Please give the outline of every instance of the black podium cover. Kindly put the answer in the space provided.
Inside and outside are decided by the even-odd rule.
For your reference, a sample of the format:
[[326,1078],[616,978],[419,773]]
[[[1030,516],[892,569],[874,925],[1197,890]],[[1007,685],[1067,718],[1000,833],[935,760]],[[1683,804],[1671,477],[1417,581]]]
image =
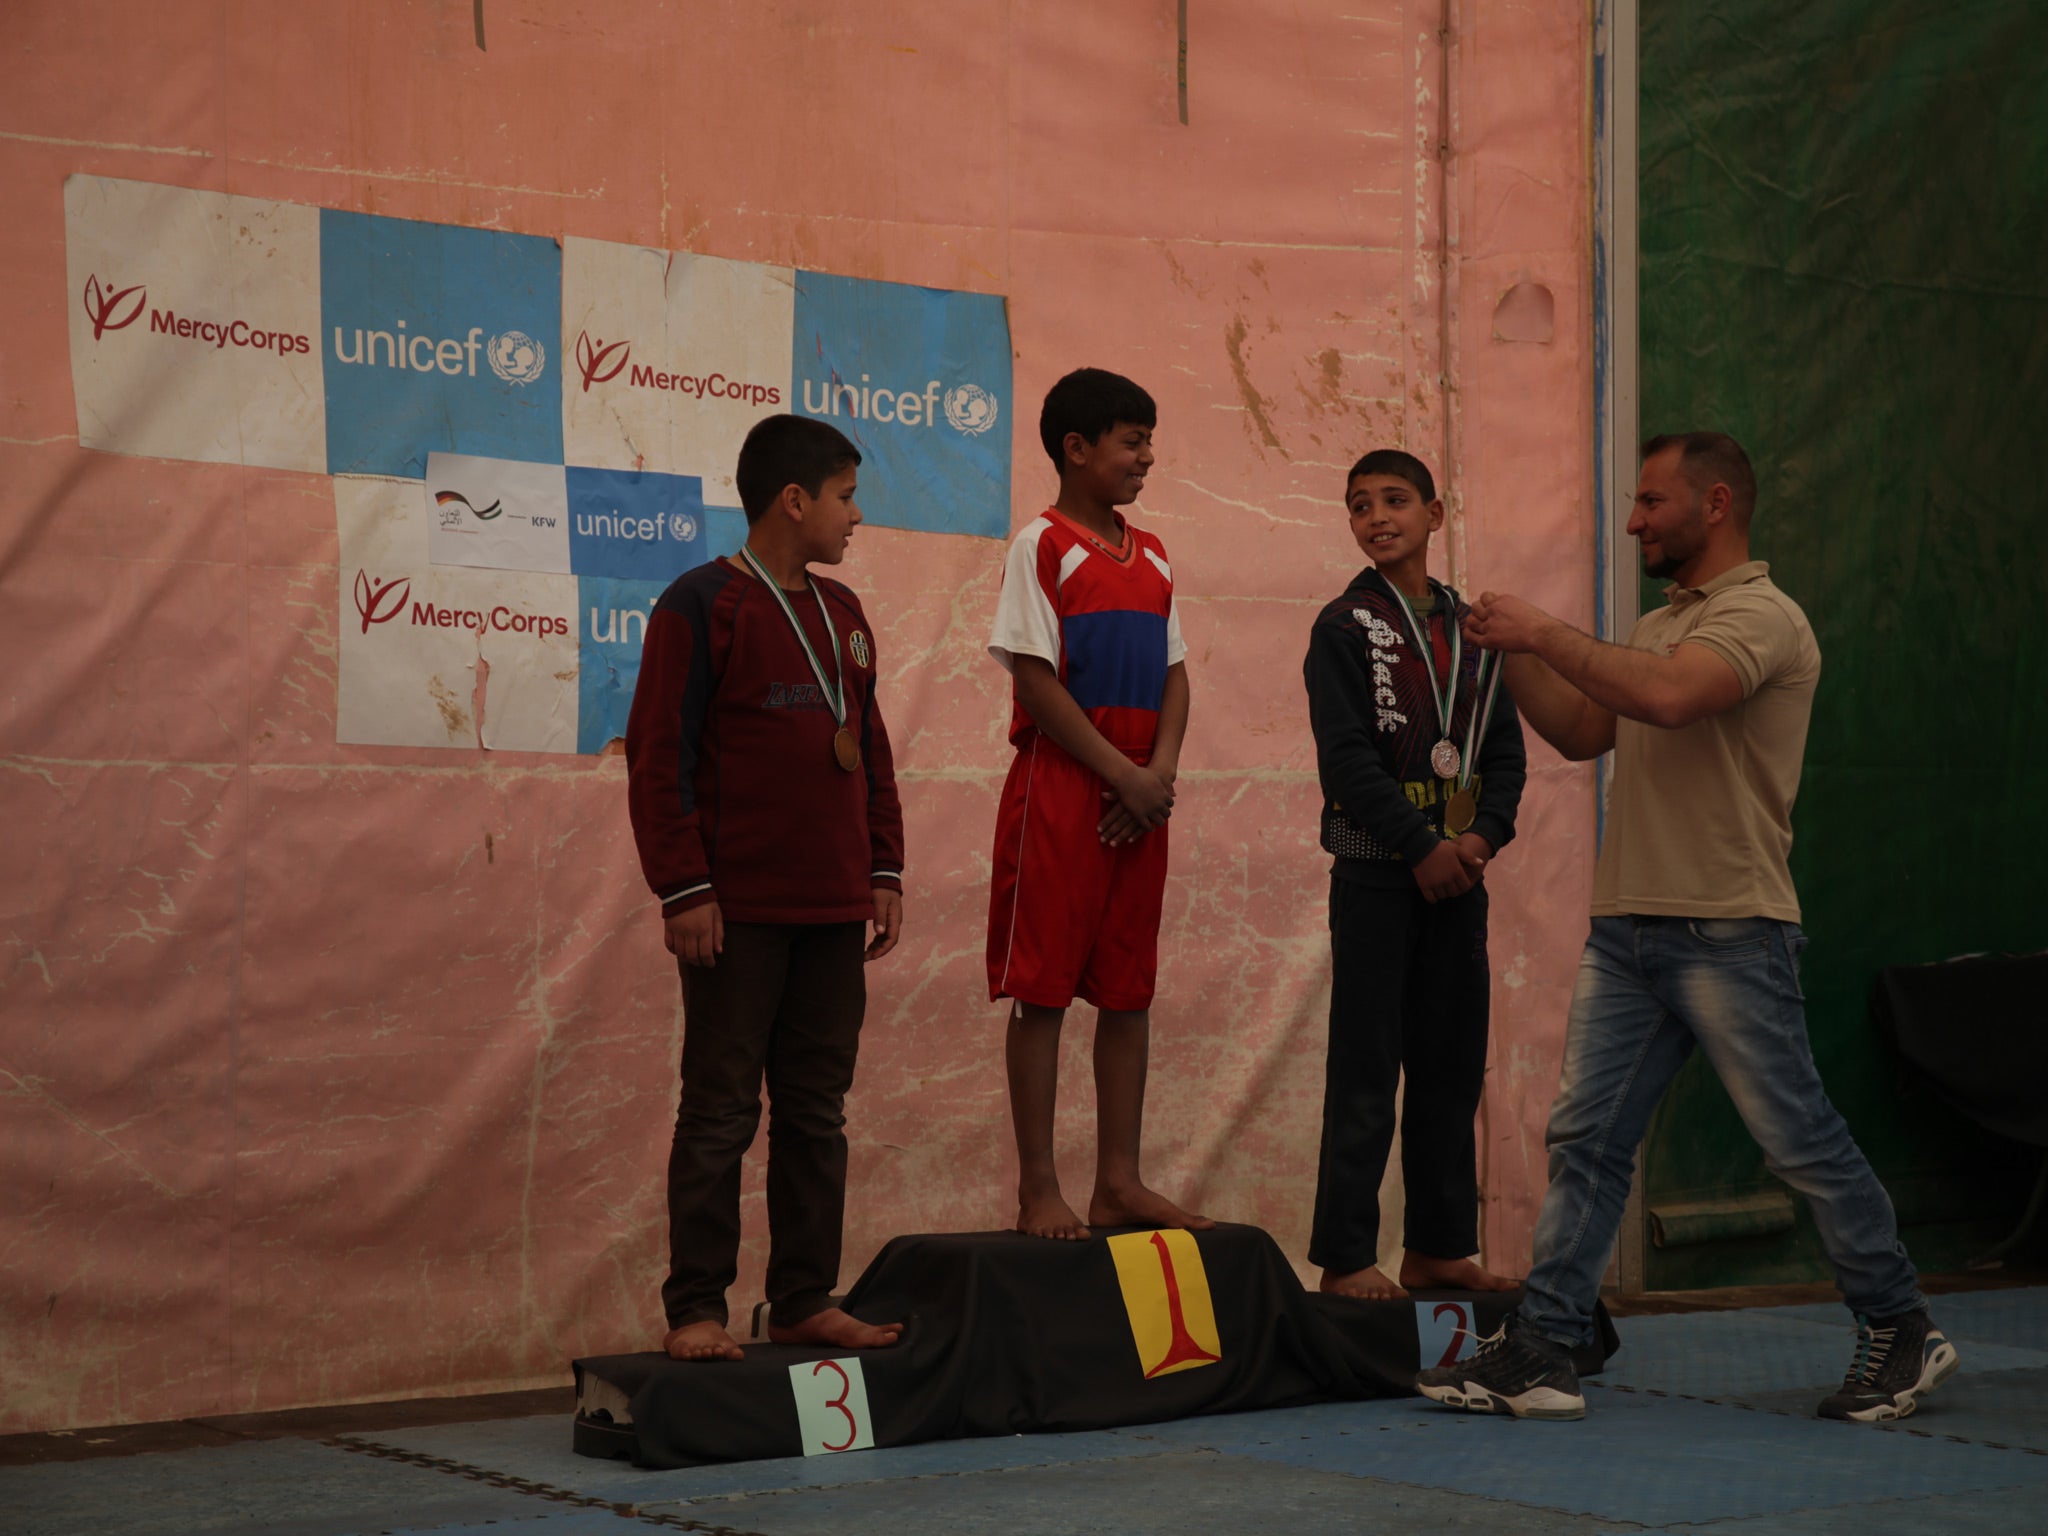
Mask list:
[[[1084,1243],[1028,1238],[1014,1232],[900,1237],[889,1242],[855,1285],[844,1303],[850,1313],[872,1322],[899,1320],[908,1325],[896,1347],[860,1352],[767,1344],[747,1344],[745,1362],[677,1363],[656,1352],[598,1357],[575,1362],[580,1403],[574,1447],[584,1455],[626,1457],[656,1468],[799,1455],[807,1448],[790,1369],[816,1376],[851,1406],[832,1405],[845,1440],[875,1447],[972,1436],[1090,1430],[1199,1415],[1408,1394],[1418,1365],[1439,1363],[1434,1352],[1460,1322],[1473,1333],[1488,1333],[1518,1303],[1520,1294],[1418,1293],[1410,1301],[1368,1303],[1307,1293],[1272,1239],[1259,1228],[1231,1224],[1201,1234],[1098,1231]],[[1610,1322],[1602,1315],[1603,1347],[1580,1367],[1595,1372],[1617,1345]],[[1418,1360],[1423,1325],[1431,1318],[1433,1358]],[[849,1386],[845,1367],[818,1363],[857,1359],[861,1386]]]

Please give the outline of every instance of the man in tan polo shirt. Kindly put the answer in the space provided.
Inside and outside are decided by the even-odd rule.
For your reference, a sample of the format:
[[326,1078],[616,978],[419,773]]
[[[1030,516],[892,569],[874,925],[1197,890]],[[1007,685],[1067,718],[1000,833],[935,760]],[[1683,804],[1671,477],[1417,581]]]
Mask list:
[[1665,1088],[1696,1046],[1707,1055],[1775,1174],[1806,1197],[1857,1329],[1857,1350],[1842,1387],[1818,1405],[1821,1416],[1869,1422],[1902,1418],[1957,1367],[1956,1351],[1930,1320],[1889,1201],[1819,1079],[1807,1037],[1797,967],[1805,942],[1788,863],[1790,824],[1821,656],[1804,614],[1748,553],[1756,477],[1740,444],[1717,432],[1659,436],[1646,444],[1630,527],[1648,575],[1671,578],[1666,606],[1642,617],[1625,647],[1602,643],[1513,596],[1485,593],[1473,607],[1467,638],[1507,656],[1505,678],[1524,721],[1572,761],[1615,752],[1608,816],[1595,879],[1591,926],[1570,1010],[1562,1079],[1546,1133],[1550,1173],[1522,1308],[1466,1362],[1421,1372],[1418,1389],[1448,1406],[1542,1418],[1580,1418],[1585,1411],[1570,1351],[1591,1341],[1598,1286],[1619,1229],[1637,1148]]

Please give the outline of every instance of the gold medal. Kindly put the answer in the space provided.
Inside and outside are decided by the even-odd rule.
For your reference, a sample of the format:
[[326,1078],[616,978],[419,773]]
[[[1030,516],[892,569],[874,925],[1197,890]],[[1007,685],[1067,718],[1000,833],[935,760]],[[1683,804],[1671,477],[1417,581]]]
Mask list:
[[850,729],[842,727],[837,730],[833,739],[833,753],[839,768],[850,773],[858,769],[862,763],[858,746]]
[[1445,829],[1452,838],[1461,835],[1470,829],[1476,817],[1476,799],[1470,787],[1457,789],[1447,800],[1445,814]]

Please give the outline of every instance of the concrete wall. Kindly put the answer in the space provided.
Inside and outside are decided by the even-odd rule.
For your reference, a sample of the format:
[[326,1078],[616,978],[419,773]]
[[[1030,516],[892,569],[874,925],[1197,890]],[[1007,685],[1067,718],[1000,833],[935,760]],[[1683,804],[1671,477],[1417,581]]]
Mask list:
[[[1508,584],[1583,622],[1591,608],[1588,22],[1582,2],[1457,0],[1447,69],[1441,3],[1189,0],[1186,125],[1178,117],[1174,2],[484,0],[485,51],[466,3],[24,0],[0,14],[0,648],[9,660],[0,694],[0,1432],[561,1381],[571,1355],[652,1345],[665,1232],[661,1185],[682,1023],[676,984],[631,848],[619,759],[337,747],[335,494],[328,478],[81,451],[68,378],[62,182],[77,171],[543,235],[573,234],[1008,295],[1016,356],[1015,520],[1028,520],[1054,489],[1032,428],[1044,386],[1082,362],[1130,372],[1158,396],[1160,461],[1139,514],[1174,554],[1195,689],[1164,936],[1147,1149],[1157,1181],[1221,1217],[1264,1224],[1298,1257],[1307,1244],[1328,976],[1313,760],[1297,673],[1310,617],[1360,563],[1339,510],[1343,468],[1368,446],[1402,444],[1447,470],[1453,516],[1437,571],[1470,589]],[[998,1043],[979,958],[1006,694],[982,647],[1001,564],[997,542],[867,528],[846,571],[874,615],[911,836],[907,940],[877,969],[853,1127],[847,1278],[893,1233],[1006,1224],[1013,1180]],[[1520,841],[1494,868],[1495,1048],[1481,1130],[1488,1258],[1524,1264],[1592,853],[1591,779],[1536,746]],[[1083,1028],[1072,1028],[1061,1145],[1069,1185],[1086,1188],[1093,1136]],[[759,1166],[750,1166],[740,1304],[757,1296],[764,1243]]]

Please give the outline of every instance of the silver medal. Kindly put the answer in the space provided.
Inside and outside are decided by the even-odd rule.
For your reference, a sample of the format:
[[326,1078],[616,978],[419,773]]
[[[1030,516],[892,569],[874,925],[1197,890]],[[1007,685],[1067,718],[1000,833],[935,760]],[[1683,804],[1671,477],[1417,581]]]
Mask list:
[[1440,779],[1454,780],[1458,777],[1461,764],[1460,752],[1450,739],[1444,738],[1435,743],[1430,752],[1430,760],[1433,770]]

